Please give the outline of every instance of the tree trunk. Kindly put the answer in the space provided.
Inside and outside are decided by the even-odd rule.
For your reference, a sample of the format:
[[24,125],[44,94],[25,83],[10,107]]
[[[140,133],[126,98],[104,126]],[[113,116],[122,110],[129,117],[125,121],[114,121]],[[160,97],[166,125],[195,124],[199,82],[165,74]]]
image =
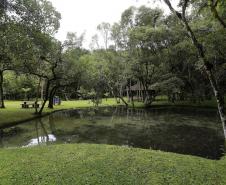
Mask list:
[[39,81],[36,94],[35,105],[35,114],[38,114],[38,107],[36,106],[38,103],[39,95],[41,83],[41,79],[40,77]]
[[220,93],[220,91],[215,77],[213,73],[213,66],[206,58],[206,57],[203,46],[204,45],[200,44],[192,30],[188,23],[186,17],[185,18],[186,3],[183,7],[183,14],[180,13],[175,10],[172,6],[169,0],[164,0],[164,1],[168,6],[173,13],[177,15],[177,16],[184,26],[185,27],[188,34],[192,40],[193,44],[196,48],[199,55],[203,62],[205,71],[207,75],[209,80],[214,94],[217,101],[218,110],[221,121],[225,139],[226,137],[226,130],[225,132],[226,121],[224,113],[224,101],[223,97]]
[[[128,103],[124,100],[122,96],[119,95],[121,94],[117,92],[115,93],[113,88],[110,88],[112,95],[115,97],[116,101],[117,102],[118,102],[117,98],[119,98],[119,100],[123,100],[122,101],[126,106],[127,107],[128,107]],[[109,87],[110,87],[110,86],[109,85]]]
[[41,101],[43,101],[44,97],[44,92],[43,94],[44,90],[44,87],[45,81],[41,81],[41,85],[40,83],[41,87]]
[[142,92],[142,98],[143,104],[145,101],[145,94],[144,85],[144,81],[142,80],[140,80],[141,84]]
[[49,98],[48,108],[53,109],[54,107],[53,102],[54,104],[53,100],[53,96],[50,95]]
[[132,94],[131,88],[132,86],[131,78],[129,81],[129,102],[131,102],[132,98],[131,94]]
[[3,91],[4,93],[3,88],[3,71],[0,71],[0,108],[5,108],[4,99],[4,94]]
[[131,97],[132,107],[134,108],[135,107],[134,102],[133,90],[132,92],[131,90]]
[[188,24],[187,20],[184,18],[183,17],[183,21],[186,28],[189,34],[190,35],[194,45],[197,49],[199,55],[203,62],[205,71],[207,75],[211,85],[212,89],[217,101],[219,115],[222,123],[223,133],[224,131],[224,136],[226,139],[226,132],[225,128],[226,124],[226,121],[224,113],[224,104],[223,97],[220,93],[220,89],[219,88],[215,77],[213,73],[213,66],[206,58],[206,56],[202,45],[199,43],[190,27]]
[[40,109],[38,113],[40,116],[42,114],[43,110],[48,99],[44,99],[44,100]]
[[226,129],[225,131],[226,125],[226,120],[224,112],[224,98],[222,94],[221,94],[217,84],[216,81],[215,77],[212,72],[211,70],[207,70],[207,74],[210,81],[211,85],[212,88],[217,101],[218,110],[219,114],[222,124],[223,132],[224,132],[224,136],[226,139]]
[[128,103],[126,102],[122,96],[118,96],[118,98],[122,100],[122,101],[126,106],[127,107],[128,107]]
[[55,86],[53,89],[52,87],[52,89],[49,96],[49,101],[48,108],[49,108],[53,109],[54,107],[53,102],[54,104],[53,99],[57,89]]
[[127,97],[128,102],[130,102],[129,89],[127,85],[126,89]]
[[49,97],[49,91],[50,83],[48,79],[46,86],[45,95],[44,101],[41,107],[41,108],[38,113],[39,114],[41,115],[45,106],[46,103]]

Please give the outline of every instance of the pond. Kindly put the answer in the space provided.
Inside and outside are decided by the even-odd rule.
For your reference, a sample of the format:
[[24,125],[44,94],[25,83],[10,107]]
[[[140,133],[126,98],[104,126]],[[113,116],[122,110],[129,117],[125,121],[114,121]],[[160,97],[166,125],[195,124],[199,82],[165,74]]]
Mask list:
[[49,116],[12,127],[6,129],[0,130],[0,147],[4,148],[13,147],[26,147],[38,145],[44,145],[64,143],[85,143],[106,144],[157,150],[193,155],[213,159],[218,159],[223,155],[224,149],[224,137],[221,129],[221,125],[216,112],[212,110],[208,110],[202,111],[198,110],[169,108],[157,109],[126,109],[123,107],[111,107],[95,109],[93,108],[77,110],[71,110],[55,113]]

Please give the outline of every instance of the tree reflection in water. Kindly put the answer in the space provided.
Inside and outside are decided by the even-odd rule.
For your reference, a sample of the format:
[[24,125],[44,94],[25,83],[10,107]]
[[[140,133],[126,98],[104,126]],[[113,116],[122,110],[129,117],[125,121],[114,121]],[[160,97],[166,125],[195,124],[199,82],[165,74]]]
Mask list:
[[[43,123],[42,119],[40,118],[41,119],[36,119],[35,122],[36,138],[31,139],[27,145],[24,147],[26,147],[44,144],[48,145],[50,141],[51,142],[55,142],[56,141],[56,137],[52,134],[48,134],[47,129],[46,129],[44,124]],[[51,123],[51,121],[48,122]],[[52,128],[51,126],[50,128]]]

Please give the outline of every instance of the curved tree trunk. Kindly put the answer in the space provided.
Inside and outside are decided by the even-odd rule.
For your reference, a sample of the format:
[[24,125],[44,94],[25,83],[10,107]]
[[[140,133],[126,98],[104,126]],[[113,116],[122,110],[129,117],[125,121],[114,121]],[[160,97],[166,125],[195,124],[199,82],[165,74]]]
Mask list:
[[206,55],[202,44],[198,41],[187,20],[185,16],[188,0],[184,2],[182,10],[182,13],[180,13],[173,8],[170,2],[170,0],[164,0],[164,1],[167,5],[171,11],[172,13],[176,14],[176,15],[184,26],[193,43],[193,44],[196,48],[201,60],[203,61],[204,69],[207,75],[214,94],[217,101],[218,110],[221,121],[225,139],[226,139],[226,129],[225,131],[226,125],[226,121],[224,113],[224,100],[223,95],[220,94],[220,91],[215,77],[213,73],[213,65],[206,59]]
[[185,17],[182,20],[192,40],[194,45],[197,49],[199,55],[203,62],[205,71],[207,75],[209,80],[214,94],[217,101],[219,115],[222,123],[223,133],[224,131],[224,136],[226,139],[226,131],[225,129],[226,125],[226,121],[224,113],[224,101],[223,96],[224,95],[220,94],[220,90],[218,86],[217,81],[213,72],[213,65],[206,59],[206,55],[203,48],[202,44],[199,43],[194,34]]
[[124,106],[128,107],[128,103],[126,102],[122,96],[118,96],[118,98],[122,100],[122,102],[126,105]]
[[4,96],[3,91],[4,93],[3,88],[3,71],[0,71],[0,108],[5,108],[4,100]]

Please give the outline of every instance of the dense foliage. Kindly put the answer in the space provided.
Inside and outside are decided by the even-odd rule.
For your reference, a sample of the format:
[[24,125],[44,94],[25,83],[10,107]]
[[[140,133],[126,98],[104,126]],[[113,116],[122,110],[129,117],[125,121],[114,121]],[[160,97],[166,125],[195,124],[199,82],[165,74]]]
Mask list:
[[41,99],[43,100],[42,107],[35,112],[41,114],[46,103],[49,102],[48,108],[53,108],[53,96],[58,95],[66,99],[91,99],[97,106],[102,98],[113,97],[127,105],[135,100],[141,101],[150,106],[158,95],[166,95],[171,102],[184,101],[198,102],[216,97],[220,114],[222,114],[223,100],[226,90],[226,58],[225,54],[226,46],[225,14],[226,6],[224,1],[202,0],[193,1],[187,0],[181,0],[178,7],[180,11],[173,8],[169,0],[163,0],[171,10],[171,14],[167,15],[161,9],[142,6],[138,8],[130,7],[122,13],[120,21],[112,25],[104,22],[97,25],[97,33],[93,37],[90,45],[91,50],[83,49],[84,34],[79,36],[75,33],[68,33],[66,41],[62,43],[54,38],[54,34],[59,28],[60,15],[48,0],[31,0],[27,1],[15,0],[6,0],[1,3],[0,24],[0,107],[4,108],[4,99],[32,99],[37,102]]

